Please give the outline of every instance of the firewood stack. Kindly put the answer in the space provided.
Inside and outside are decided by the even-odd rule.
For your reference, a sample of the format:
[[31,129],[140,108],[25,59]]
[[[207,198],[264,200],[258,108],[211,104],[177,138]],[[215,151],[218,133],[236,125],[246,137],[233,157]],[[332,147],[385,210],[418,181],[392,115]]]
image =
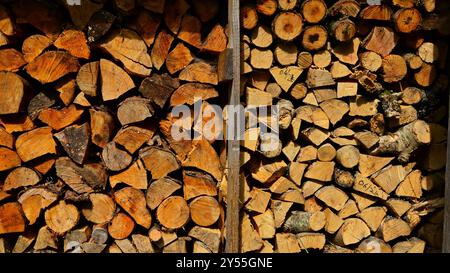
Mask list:
[[73,1],[5,0],[0,6],[0,252],[84,252],[89,253],[110,252],[139,253],[162,252],[218,252],[223,249],[224,205],[218,196],[217,184],[222,180],[225,156],[224,144],[200,137],[195,140],[176,141],[172,132],[180,128],[171,126],[180,118],[171,115],[172,108],[181,104],[192,108],[196,97],[203,97],[202,110],[212,103],[225,103],[228,93],[220,85],[222,78],[218,72],[219,55],[227,48],[227,5],[217,0],[81,0],[81,5],[70,5]]
[[[336,1],[314,0],[249,0],[241,3],[242,48],[243,102],[246,106],[278,105],[280,138],[270,144],[272,149],[267,149],[268,140],[276,138],[270,132],[262,134],[257,141],[250,137],[258,128],[248,128],[241,146],[242,167],[241,176],[244,184],[241,251],[246,252],[419,252],[439,250],[442,242],[444,168],[446,163],[448,89],[446,36],[449,32],[448,1],[434,0],[383,0],[381,5],[368,5],[367,1],[343,0]],[[258,116],[259,121],[266,126],[271,126],[264,116]]]

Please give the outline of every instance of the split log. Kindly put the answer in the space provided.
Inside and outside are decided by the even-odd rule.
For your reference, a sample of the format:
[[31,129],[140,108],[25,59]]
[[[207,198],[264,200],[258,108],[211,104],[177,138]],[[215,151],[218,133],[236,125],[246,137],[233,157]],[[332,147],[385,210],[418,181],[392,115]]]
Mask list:
[[[23,234],[18,237],[14,246],[14,247],[11,252],[14,253],[23,253],[32,245],[36,238],[36,232],[34,231],[29,231]],[[5,251],[1,252],[4,253],[5,253]]]
[[336,159],[339,164],[346,168],[352,168],[358,165],[359,161],[359,150],[353,146],[347,145],[349,146],[344,146],[338,150],[337,149],[336,155]]
[[382,65],[382,58],[376,53],[372,51],[366,51],[360,55],[361,65],[372,72],[376,72]]
[[272,43],[273,41],[273,37],[270,28],[266,26],[259,26],[252,31],[251,38],[251,42],[256,46],[261,48],[265,48],[269,47]]
[[354,201],[350,199],[345,204],[343,208],[339,211],[338,216],[343,219],[345,219],[358,213],[359,211],[355,201]]
[[364,131],[366,132],[359,132],[354,135],[355,139],[365,147],[363,148],[370,149],[376,145],[379,141],[379,137],[376,134],[369,131]]
[[168,68],[169,73],[173,74],[183,69],[192,62],[194,58],[190,50],[185,46],[181,43],[180,43],[167,55],[166,64],[167,70]]
[[203,195],[212,196],[216,196],[217,194],[216,186],[214,182],[212,177],[202,173],[190,171],[183,171],[183,182],[184,180],[183,188],[184,196],[187,201],[198,196]]
[[419,198],[422,196],[421,177],[421,171],[419,170],[415,170],[406,176],[404,180],[398,186],[395,192],[397,196],[402,197],[406,197]]
[[48,209],[45,213],[45,221],[48,227],[52,230],[58,234],[63,234],[70,230],[78,223],[79,219],[79,212],[77,208],[72,204],[68,204],[64,201],[60,201],[58,204]]
[[309,68],[312,64],[313,60],[313,55],[312,57],[311,53],[304,51],[305,52],[300,52],[298,55],[297,63],[300,68],[305,69]]
[[327,12],[327,7],[324,1],[322,0],[307,0],[302,3],[301,8],[302,14],[305,19],[308,23],[317,23],[321,21],[325,16]]
[[345,192],[333,186],[327,186],[320,189],[315,193],[315,197],[316,197],[323,202],[328,206],[338,211],[342,209],[347,201],[349,197],[348,196]]
[[349,106],[344,102],[340,100],[335,99],[331,99],[325,101],[320,104],[321,109],[323,110],[329,119],[332,124],[334,125],[340,121],[349,110]]
[[161,69],[161,68],[165,61],[167,57],[172,43],[174,39],[174,37],[170,33],[165,30],[162,30],[157,36],[152,49],[151,54],[151,58],[153,66],[158,70]]
[[127,125],[133,123],[141,122],[148,118],[152,117],[154,111],[150,104],[150,100],[140,97],[131,97],[126,99],[121,103],[119,105],[117,112],[117,117],[122,125]]
[[396,253],[423,253],[425,249],[425,241],[421,240],[416,237],[415,237],[405,241],[396,243],[393,247],[393,252]]
[[[94,3],[89,1],[84,5],[95,5],[94,8],[88,9],[89,12],[85,12],[86,9],[82,10],[71,8],[68,9],[71,14],[72,19],[76,25],[78,20],[74,18],[74,14],[76,9],[78,16],[85,17],[82,24],[81,29],[87,24],[88,25],[87,38],[89,42],[95,42],[101,38],[109,31],[117,17],[113,14],[107,11],[103,10],[98,10],[101,8],[101,4]],[[74,12],[71,12],[73,10]]]
[[297,238],[294,234],[290,233],[280,233],[276,234],[276,244],[277,252],[280,253],[297,253],[301,251]]
[[60,132],[54,135],[58,140],[70,158],[79,164],[83,163],[87,155],[88,146],[90,137],[90,129],[88,123],[83,123],[85,124],[79,126],[75,125],[66,128]]
[[[191,152],[182,163],[182,166],[187,167],[193,167],[204,171],[212,175],[217,181],[221,181],[222,177],[222,167],[218,156],[216,152],[208,141],[204,140],[201,140],[193,145]],[[209,158],[208,163],[203,160],[204,158]]]
[[2,92],[0,94],[0,115],[7,114],[11,114],[18,113],[23,109],[25,94],[27,91],[29,85],[27,81],[14,73],[8,72],[0,72],[0,85],[4,87]]
[[318,50],[322,48],[326,45],[328,39],[328,35],[326,29],[322,26],[318,25],[314,25],[305,28],[301,42],[303,47],[307,50],[311,51]]
[[391,193],[406,176],[407,174],[407,170],[402,166],[396,165],[392,165],[385,168],[376,175],[373,177],[373,181],[378,185],[387,193]]
[[352,17],[356,17],[358,14],[360,10],[360,5],[358,1],[352,0],[339,0],[333,4],[329,10],[329,11],[333,17],[339,14],[344,16],[346,15]]
[[264,50],[256,48],[251,50],[251,52],[250,63],[253,68],[260,69],[268,69],[271,67],[273,60],[273,55],[272,51],[268,50]]
[[148,207],[153,210],[157,208],[163,201],[165,199],[181,188],[180,184],[176,181],[172,179],[168,178],[161,178],[151,183],[147,191],[146,199]]
[[391,29],[386,27],[380,27],[376,26],[368,36],[364,39],[363,44],[364,48],[368,50],[373,51],[380,55],[384,57],[390,54],[397,44],[398,38],[397,34]]
[[109,142],[104,148],[102,152],[102,159],[107,169],[114,171],[120,171],[126,168],[131,164],[132,158],[126,151],[124,151],[118,147],[117,146],[115,142]]
[[151,172],[153,179],[158,179],[164,177],[168,174],[180,168],[180,165],[174,154],[169,151],[154,147],[152,147],[142,151],[140,157],[143,162],[146,169]]
[[[149,99],[152,103],[161,108],[163,108],[169,98],[176,89],[180,87],[180,83],[177,79],[173,78],[166,74],[160,75],[156,74],[152,76],[143,80],[139,88],[139,92],[146,98]],[[154,91],[157,90],[157,92]]]
[[317,161],[310,165],[306,171],[305,176],[307,178],[313,179],[326,182],[327,181],[331,181],[334,170],[334,167],[335,163],[333,162],[323,162]]
[[361,11],[359,15],[362,19],[369,20],[373,20],[388,21],[391,19],[392,13],[392,9],[387,5],[369,5]]
[[326,208],[323,213],[324,213],[326,219],[326,223],[324,228],[327,233],[332,234],[336,233],[342,225],[344,222],[343,220],[332,211],[328,208]]
[[0,61],[0,71],[6,71],[13,72],[17,71],[23,66],[27,63],[26,62],[23,56],[20,52],[15,49],[1,49],[0,52],[0,56],[2,61]]
[[62,157],[57,159],[55,164],[56,172],[57,176],[63,180],[69,187],[77,193],[80,194],[93,192],[94,189],[101,189],[105,187],[106,183],[106,172],[103,165],[95,163],[86,164],[82,167],[80,167],[76,164],[66,157]]
[[413,152],[421,145],[425,144],[429,144],[431,139],[429,126],[424,121],[418,120],[405,126],[400,129],[394,134],[380,137],[379,146],[375,149],[374,153],[389,153],[398,154],[398,159],[402,162],[408,162],[411,154]]
[[411,232],[411,227],[404,221],[398,218],[388,217],[386,217],[382,223],[380,227],[379,232],[385,242],[388,242],[402,236],[408,236]]
[[402,56],[392,54],[387,56],[383,59],[382,68],[384,73],[383,76],[384,81],[388,83],[397,82],[401,80],[406,76],[407,72],[407,66],[405,61]]
[[250,198],[249,202],[244,207],[250,211],[253,211],[261,213],[264,213],[269,203],[271,194],[270,193],[257,188],[254,188],[250,193]]
[[276,67],[271,68],[270,71],[271,74],[283,90],[287,92],[290,88],[295,82],[301,74],[302,74],[303,70],[298,68],[299,67],[291,66],[290,66],[282,68]]
[[152,63],[151,57],[147,52],[147,46],[140,36],[136,32],[126,29],[112,32],[102,44],[99,46],[122,63],[127,71],[133,74],[141,76],[147,76],[151,73]]
[[[137,253],[191,251],[212,253],[221,251],[225,215],[221,204],[227,200],[218,197],[218,183],[225,178],[222,165],[226,155],[212,140],[201,139],[176,142],[169,130],[176,119],[166,112],[176,106],[186,104],[194,106],[195,98],[222,100],[222,81],[228,77],[225,72],[228,38],[227,21],[220,16],[226,7],[213,0],[134,1],[114,0],[108,5],[102,1],[82,0],[81,6],[59,1],[55,4],[26,0],[0,4],[0,57],[0,82],[4,88],[0,95],[0,168],[4,180],[0,192],[0,234],[17,233],[14,252]],[[152,226],[151,209],[165,230],[159,230],[160,240],[142,234]],[[283,192],[277,191],[278,199],[303,203],[300,191],[289,189]],[[265,89],[271,75],[267,70],[266,77],[253,77]],[[178,199],[183,201],[185,217],[178,217]],[[289,106],[284,119],[285,127],[290,125]],[[183,238],[181,227],[190,228]],[[7,251],[1,238],[0,252]],[[177,177],[182,174],[183,183],[167,175]],[[253,9],[256,21],[261,10]],[[254,43],[259,44],[262,37],[255,36]],[[161,118],[160,135],[156,127]],[[298,60],[295,52],[291,65]],[[32,34],[32,27],[42,34]],[[173,219],[183,221],[173,225]],[[204,117],[203,125],[211,119]],[[210,105],[204,102],[202,110]],[[60,15],[67,12],[67,18]]]
[[[331,68],[330,67],[330,72],[332,75],[332,76],[334,79],[341,78],[348,76],[352,73],[348,67],[344,64],[338,61],[334,62],[333,61]],[[381,65],[381,59],[380,61],[380,67]],[[362,62],[362,57],[361,60]]]
[[160,27],[161,20],[160,16],[155,16],[151,13],[146,10],[141,10],[138,14],[134,21],[134,28],[136,31],[142,38],[145,41],[146,45],[150,47],[154,43],[156,36],[159,25]]
[[137,189],[147,189],[147,173],[145,169],[141,160],[137,160],[125,170],[118,174],[110,176],[109,179],[111,187],[113,188],[119,183],[123,183],[133,187]]
[[349,115],[352,116],[372,116],[376,114],[379,101],[378,99],[373,100],[366,97],[360,96],[355,96],[357,97],[353,97],[350,99],[349,110],[350,108]]
[[392,248],[387,243],[377,237],[371,236],[361,242],[356,250],[357,252],[362,253],[392,253]]
[[56,194],[50,191],[43,188],[32,188],[21,194],[18,200],[20,204],[21,203],[24,215],[28,220],[30,225],[34,224],[37,220],[40,215],[42,210],[46,208],[56,201],[58,197]]
[[326,220],[325,214],[323,212],[319,212],[311,213],[307,212],[293,211],[291,215],[287,218],[284,224],[283,229],[288,232],[298,233],[302,232],[311,231],[319,231],[325,226]]
[[220,206],[216,199],[212,197],[206,196],[200,196],[191,201],[189,205],[190,209],[190,214],[193,222],[200,226],[205,226],[205,227],[213,225],[219,219],[220,213]]
[[275,59],[282,65],[292,65],[296,63],[297,61],[298,50],[295,44],[291,43],[286,43],[288,44],[278,44],[274,52]]
[[33,170],[25,167],[18,167],[9,173],[4,182],[3,189],[3,191],[10,191],[18,188],[36,185],[41,180],[37,173]]
[[306,82],[309,88],[325,87],[326,86],[334,85],[335,83],[331,75],[331,73],[326,70],[322,69],[318,69],[310,68],[308,71],[307,77],[307,81]]
[[332,32],[335,39],[342,42],[346,42],[351,40],[356,34],[357,30],[357,28],[354,22],[348,19],[341,19],[333,23],[332,28]]
[[38,116],[39,120],[56,130],[59,130],[68,126],[72,124],[78,120],[85,111],[72,104],[70,106],[62,109],[58,110],[51,108],[46,109],[41,111]]
[[248,6],[245,6],[241,8],[240,13],[241,23],[243,28],[248,30],[252,29],[257,26],[258,20],[258,15],[256,9],[252,7]]
[[357,216],[363,220],[368,226],[371,230],[373,232],[377,231],[383,220],[386,215],[387,208],[383,207],[369,207],[360,212]]
[[201,39],[201,28],[202,26],[200,21],[197,17],[186,14],[183,18],[181,24],[180,29],[178,33],[178,38],[183,41],[190,45],[191,45],[197,48],[201,48],[202,44]]
[[311,249],[321,250],[323,249],[325,245],[326,239],[325,235],[321,233],[315,233],[303,232],[305,233],[301,233],[297,234],[297,238],[300,248],[300,249],[304,250]]

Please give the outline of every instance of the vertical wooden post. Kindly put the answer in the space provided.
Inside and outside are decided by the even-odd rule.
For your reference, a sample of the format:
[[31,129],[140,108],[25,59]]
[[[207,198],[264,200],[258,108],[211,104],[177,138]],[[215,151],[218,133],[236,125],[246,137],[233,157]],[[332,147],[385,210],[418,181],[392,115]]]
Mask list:
[[[443,237],[442,252],[445,253],[450,253],[450,201],[449,203],[450,197],[450,147],[447,147],[447,156],[445,176],[445,201],[444,218],[443,233]],[[450,134],[450,112],[449,110],[448,124],[448,128],[447,139],[449,138]],[[449,101],[450,101],[450,97],[449,96]],[[450,102],[449,103],[450,106]]]
[[[239,223],[239,216],[240,206],[239,202],[240,198],[240,183],[239,179],[240,157],[239,151],[240,147],[238,138],[236,136],[227,141],[228,145],[228,161],[227,200],[226,223],[226,244],[225,251],[228,253],[238,253],[240,244]],[[229,36],[229,44],[232,50],[232,65],[233,77],[231,87],[229,105],[239,105],[240,101],[240,36],[239,7],[239,0],[228,0]],[[234,117],[229,117],[229,119],[236,118]]]

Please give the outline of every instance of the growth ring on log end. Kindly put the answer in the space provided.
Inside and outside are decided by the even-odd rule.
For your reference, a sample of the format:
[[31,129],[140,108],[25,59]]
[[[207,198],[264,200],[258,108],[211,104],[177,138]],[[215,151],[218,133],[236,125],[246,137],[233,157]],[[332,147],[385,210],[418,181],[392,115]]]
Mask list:
[[273,32],[276,36],[282,40],[287,41],[291,41],[296,38],[301,34],[303,28],[303,24],[301,15],[293,12],[283,12],[276,16],[272,24]]

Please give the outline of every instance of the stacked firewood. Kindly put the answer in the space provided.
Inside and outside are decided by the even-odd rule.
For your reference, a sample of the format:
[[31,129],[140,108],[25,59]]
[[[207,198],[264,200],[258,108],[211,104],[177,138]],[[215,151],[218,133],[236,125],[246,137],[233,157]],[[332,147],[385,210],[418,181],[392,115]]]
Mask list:
[[[220,87],[219,55],[227,48],[227,5],[217,0],[83,0],[79,1],[5,0],[0,5],[0,252],[84,252],[88,253],[109,252],[139,253],[162,252],[218,252],[223,249],[224,206],[218,196],[217,184],[222,180],[225,155],[224,145],[202,137],[177,141],[172,125],[180,118],[171,114],[173,107],[181,105],[192,108],[197,98],[203,97],[202,109],[212,102],[223,103],[227,97],[226,89]],[[192,124],[190,117],[182,117]]]
[[[242,238],[241,251],[246,252],[419,252],[439,250],[442,243],[444,169],[446,164],[448,80],[446,68],[448,45],[444,40],[449,32],[448,1],[428,0],[359,1],[353,0],[327,1],[323,0],[249,0],[241,3],[241,45],[244,105],[254,107],[272,105],[279,106],[279,139],[275,128],[264,133],[257,139],[250,137],[261,128],[248,128],[241,146],[243,195]],[[271,128],[271,123],[263,116],[258,116],[261,125]]]

